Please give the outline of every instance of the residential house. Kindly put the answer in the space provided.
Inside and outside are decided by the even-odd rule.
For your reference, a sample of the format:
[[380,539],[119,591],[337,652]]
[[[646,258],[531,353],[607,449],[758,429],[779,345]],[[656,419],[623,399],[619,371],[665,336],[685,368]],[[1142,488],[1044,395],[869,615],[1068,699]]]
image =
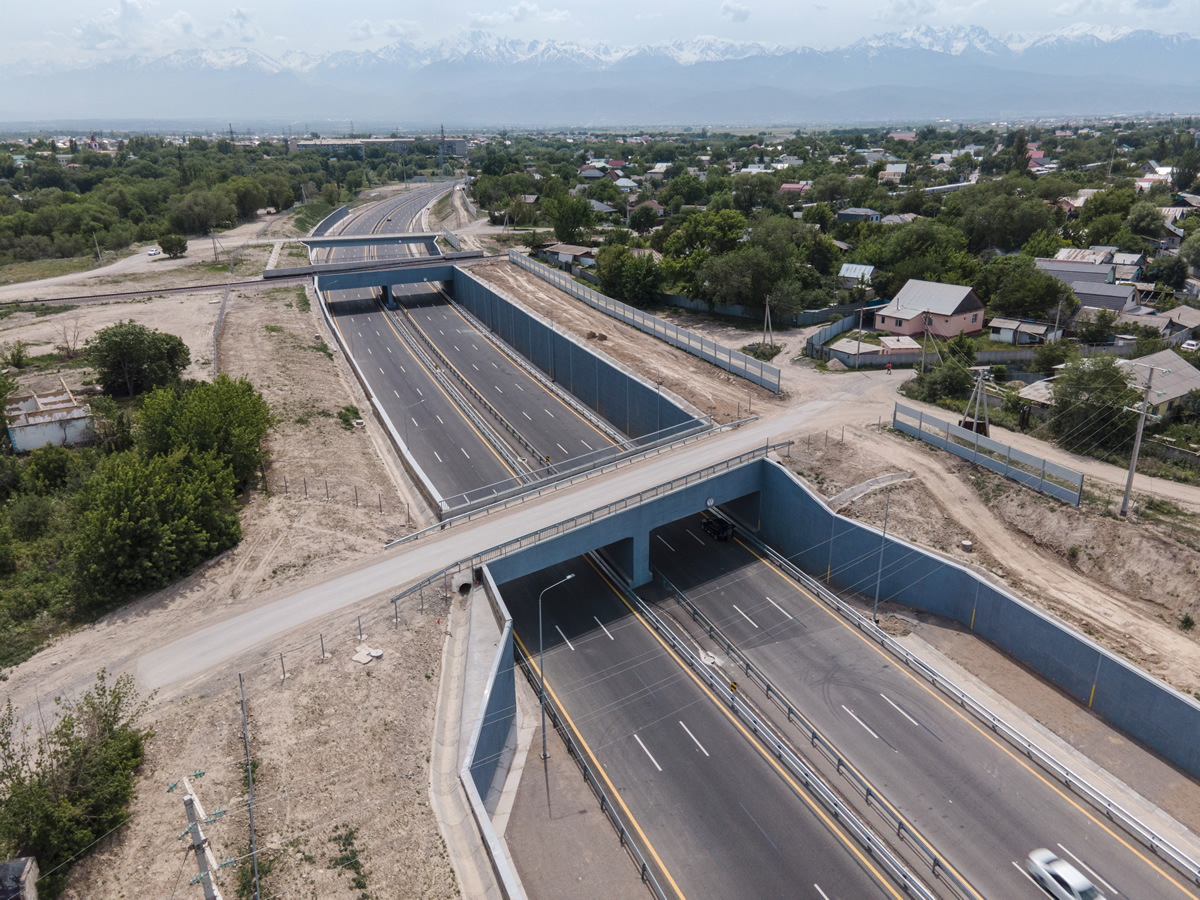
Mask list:
[[1188,337],[1194,337],[1200,333],[1200,309],[1186,306],[1179,306],[1163,314],[1171,320],[1176,331],[1189,331]]
[[615,186],[624,192],[629,192],[637,187],[636,183],[628,177],[621,177],[614,182]]
[[1117,320],[1118,328],[1122,325],[1132,325],[1145,327],[1155,330],[1160,338],[1167,338],[1173,331],[1172,323],[1168,315],[1145,314],[1134,312],[1123,312],[1118,314]]
[[1114,263],[1113,254],[1110,248],[1093,247],[1089,249],[1065,248],[1059,249],[1054,258],[1055,260],[1088,263],[1094,265]]
[[663,216],[666,210],[660,204],[653,200],[646,200],[633,207],[634,210],[643,207],[649,207],[655,211],[658,216]]
[[870,265],[844,263],[839,272],[839,278],[843,287],[849,289],[860,285],[869,286],[874,273],[875,267]]
[[857,222],[864,222],[879,223],[881,216],[879,212],[866,208],[847,207],[838,211],[835,218],[838,223]]
[[880,224],[885,225],[895,225],[908,224],[922,217],[915,213],[902,213],[900,214],[892,214],[884,216],[880,219]]
[[1076,282],[1093,282],[1103,284],[1112,284],[1115,280],[1115,274],[1114,267],[1110,264],[1097,264],[1065,260],[1039,258],[1034,261],[1036,266],[1066,284],[1072,284]]
[[543,257],[550,261],[558,264],[561,268],[568,270],[573,266],[585,267],[595,265],[595,248],[560,243],[549,246],[542,251]]
[[1118,364],[1127,371],[1131,387],[1143,392],[1150,376],[1150,366],[1154,369],[1148,406],[1148,413],[1158,416],[1169,417],[1178,412],[1180,401],[1191,391],[1200,389],[1200,372],[1170,348],[1135,360],[1117,360]]
[[1083,189],[1071,197],[1061,198],[1056,204],[1066,212],[1068,216],[1072,218],[1078,215],[1088,200],[1100,190],[1098,189]]
[[1016,345],[1030,345],[1047,343],[1062,339],[1063,329],[1048,323],[1041,323],[994,316],[988,323],[991,340]]
[[1136,288],[1131,284],[1108,284],[1085,281],[1078,281],[1070,284],[1071,289],[1079,300],[1083,308],[1106,309],[1118,314],[1130,311],[1139,304],[1139,296]]
[[579,176],[590,182],[597,181],[604,177],[604,173],[599,169],[594,166],[585,166],[579,170]]
[[945,284],[910,279],[888,305],[875,311],[876,330],[910,337],[928,332],[936,337],[951,338],[960,333],[973,334],[983,330],[984,306],[972,288],[968,286]]
[[899,141],[915,143],[917,139],[915,132],[909,131],[896,131],[894,132],[890,132],[888,136],[893,140]]
[[885,169],[879,173],[878,180],[879,184],[892,184],[899,185],[902,179],[908,173],[908,164],[902,162],[898,163],[890,163],[886,164]]
[[893,353],[906,353],[915,351],[921,349],[921,344],[912,338],[904,335],[885,335],[880,337],[881,351],[882,355],[889,355]]
[[811,188],[812,181],[804,181],[795,183],[785,183],[780,186],[780,193],[786,195],[793,194],[801,197],[805,192]]
[[657,264],[662,262],[663,256],[660,252],[650,248],[630,248],[628,252],[632,256],[639,257],[644,256],[648,256]]
[[589,203],[594,214],[602,216],[612,215],[618,212],[616,208],[606,203],[590,198]]
[[93,436],[93,419],[89,406],[80,403],[60,378],[61,391],[24,393],[11,397],[5,408],[8,435],[14,452],[27,452],[46,446],[59,446],[83,443]]

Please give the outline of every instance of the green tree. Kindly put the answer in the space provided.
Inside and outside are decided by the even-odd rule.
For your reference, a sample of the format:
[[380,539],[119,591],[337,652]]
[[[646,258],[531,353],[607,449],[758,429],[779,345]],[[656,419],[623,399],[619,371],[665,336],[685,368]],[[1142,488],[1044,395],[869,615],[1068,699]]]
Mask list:
[[82,493],[73,551],[82,609],[98,610],[144,590],[163,587],[217,553],[234,545],[241,537],[234,496],[233,471],[213,454],[196,454],[185,448],[166,456],[146,456],[133,452],[108,456]]
[[236,486],[245,486],[254,481],[265,458],[262,442],[273,422],[268,403],[245,378],[234,380],[223,374],[212,383],[196,383],[184,388],[163,387],[146,395],[139,417],[136,444],[146,455],[165,456],[185,448],[202,454],[211,453],[231,468]]
[[150,388],[163,385],[177,379],[190,362],[190,353],[186,345],[178,336],[156,331],[129,320],[99,330],[86,344],[89,363],[96,371],[106,392],[113,394],[120,392],[130,397]]
[[94,685],[77,700],[54,699],[58,714],[53,726],[33,738],[31,726],[20,722],[10,699],[0,720],[0,853],[6,858],[22,855],[36,856],[42,876],[38,884],[39,895],[50,900],[60,894],[66,884],[69,864],[129,818],[127,809],[133,795],[134,774],[144,758],[145,742],[153,733],[138,724],[147,708],[137,695],[131,675],[125,674],[110,682],[105,670],[99,671]]
[[1178,257],[1162,257],[1153,261],[1146,270],[1145,278],[1152,283],[1164,285],[1174,290],[1180,290],[1186,286],[1188,274],[1188,268],[1186,263]]
[[1071,291],[1055,278],[1037,267],[1033,259],[1023,254],[996,257],[983,268],[976,282],[977,292],[993,314],[1020,317],[1044,317],[1058,314],[1070,316],[1078,304]]
[[1033,368],[1042,374],[1048,376],[1055,375],[1055,367],[1063,364],[1073,359],[1079,358],[1079,349],[1074,343],[1063,340],[1058,340],[1039,345],[1034,351]]
[[1112,356],[1098,356],[1069,362],[1053,382],[1053,399],[1050,412],[1050,426],[1062,447],[1075,452],[1090,453],[1098,448],[1111,451],[1123,450],[1132,437],[1136,427],[1137,417],[1125,410],[1136,408],[1139,402],[1139,393],[1128,386],[1128,374]]
[[1028,239],[1022,248],[1022,253],[1032,258],[1053,258],[1059,250],[1067,244],[1056,231],[1043,230],[1035,233]]
[[1115,332],[1115,326],[1118,316],[1113,312],[1105,308],[1100,308],[1091,313],[1081,312],[1076,324],[1076,330],[1080,341],[1086,344],[1100,344],[1107,343]]
[[554,224],[555,237],[561,242],[570,243],[579,240],[584,232],[592,223],[593,219],[591,207],[587,199],[566,197],[552,198],[543,201],[543,211]]
[[643,235],[649,232],[658,224],[659,218],[657,211],[652,206],[642,205],[633,209],[629,214],[629,226],[636,232]]
[[176,234],[167,234],[159,237],[158,244],[162,251],[172,258],[179,258],[185,255],[188,248],[188,243],[187,238],[182,235]]
[[1165,221],[1154,205],[1147,201],[1140,201],[1132,205],[1125,224],[1132,233],[1141,237],[1152,239],[1161,237],[1165,232]]
[[1199,229],[1185,239],[1181,247],[1179,255],[1182,260],[1190,267],[1195,268],[1200,268],[1200,231]]

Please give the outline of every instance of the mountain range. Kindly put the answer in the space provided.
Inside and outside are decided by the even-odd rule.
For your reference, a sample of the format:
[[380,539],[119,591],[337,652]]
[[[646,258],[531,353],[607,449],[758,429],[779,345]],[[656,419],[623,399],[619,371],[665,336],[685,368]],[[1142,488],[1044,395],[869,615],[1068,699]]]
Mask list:
[[479,31],[430,45],[399,41],[373,51],[293,52],[275,57],[248,48],[181,50],[157,56],[131,56],[67,67],[27,61],[0,65],[0,121],[13,125],[41,123],[126,123],[238,122],[240,129],[288,125],[295,130],[343,130],[350,119],[358,129],[410,130],[445,124],[448,129],[487,127],[621,127],[913,123],[941,120],[976,122],[1047,117],[1188,113],[1200,110],[1200,77],[1186,60],[1198,58],[1200,41],[1192,36],[1122,28],[1077,28],[1036,35],[995,36],[979,27],[919,28],[865,38],[843,48],[819,50],[793,45],[738,42],[709,37],[632,46],[570,41],[524,41]]

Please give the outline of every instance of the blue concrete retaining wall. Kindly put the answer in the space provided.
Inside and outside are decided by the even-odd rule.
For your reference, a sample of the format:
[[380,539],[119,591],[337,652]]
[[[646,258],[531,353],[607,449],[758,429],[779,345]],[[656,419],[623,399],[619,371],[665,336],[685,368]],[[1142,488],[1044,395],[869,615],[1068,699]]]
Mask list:
[[[1200,704],[1155,679],[967,569],[889,536],[884,543],[880,601],[891,601],[956,620],[1026,664],[1132,736],[1150,746],[1193,775],[1200,775]],[[835,515],[785,468],[764,461],[761,495],[762,538],[815,577],[830,572],[830,586],[874,596],[882,534],[879,530]]]
[[523,309],[465,270],[456,268],[453,277],[455,299],[520,354],[592,410],[620,429],[627,437],[635,439],[651,434],[666,438],[673,430],[681,434],[697,426],[697,419],[658,391],[655,386],[642,382],[601,355],[551,327],[539,317]]
[[966,568],[890,536],[883,540],[880,530],[837,516],[787,469],[777,463],[759,460],[720,474],[491,562],[488,568],[500,584],[601,547],[632,540],[632,562],[623,550],[621,568],[633,568],[633,583],[642,583],[650,530],[701,510],[709,499],[745,514],[757,510],[761,520],[748,522],[770,545],[817,578],[829,571],[831,587],[874,596],[881,542],[883,546],[880,598],[956,620],[1046,677],[1115,725],[1192,774],[1200,777],[1200,704],[1141,671]]
[[348,216],[349,212],[347,206],[343,205],[334,210],[316,225],[310,235],[316,237],[324,236],[335,225],[339,223]]
[[502,634],[485,694],[473,741],[466,764],[480,796],[486,802],[495,777],[501,754],[514,726],[516,712],[513,637],[511,619],[492,578],[485,568],[485,590],[499,621]]

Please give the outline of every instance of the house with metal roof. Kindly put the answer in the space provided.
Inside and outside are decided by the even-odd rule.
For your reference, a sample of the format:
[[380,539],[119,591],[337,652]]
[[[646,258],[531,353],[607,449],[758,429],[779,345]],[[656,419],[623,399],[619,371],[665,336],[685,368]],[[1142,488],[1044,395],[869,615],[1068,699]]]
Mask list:
[[869,286],[875,270],[875,266],[860,264],[846,263],[841,266],[839,273],[839,278],[843,287],[852,288],[861,284]]
[[1200,391],[1200,372],[1172,350],[1168,349],[1134,360],[1117,360],[1118,364],[1127,371],[1131,388],[1144,392],[1153,367],[1153,377],[1148,407],[1149,414],[1167,417],[1178,412],[1181,400],[1192,390]]
[[1115,280],[1114,266],[1110,263],[1100,264],[1071,260],[1039,258],[1034,261],[1036,266],[1069,286],[1076,282],[1093,282],[1103,284],[1112,284]]
[[881,216],[880,212],[866,208],[847,207],[837,212],[835,220],[839,223],[866,222],[879,223]]
[[946,284],[910,279],[888,305],[875,312],[876,330],[891,334],[911,336],[928,333],[937,337],[950,338],[962,333],[973,334],[983,331],[984,305],[970,286]]
[[1136,287],[1131,284],[1109,284],[1084,281],[1076,281],[1069,285],[1083,307],[1108,309],[1117,314],[1130,311],[1138,305],[1139,297]]

